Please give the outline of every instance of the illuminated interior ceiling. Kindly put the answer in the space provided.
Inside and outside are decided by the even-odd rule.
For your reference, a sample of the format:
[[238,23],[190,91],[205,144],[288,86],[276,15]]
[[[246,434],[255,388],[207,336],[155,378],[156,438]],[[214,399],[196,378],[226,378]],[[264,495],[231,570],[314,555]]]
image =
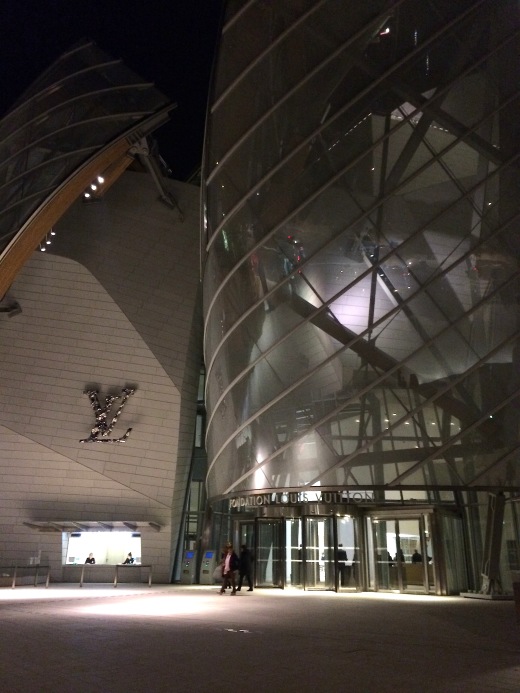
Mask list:
[[36,520],[31,522],[25,522],[22,524],[42,532],[75,532],[79,531],[83,532],[118,531],[130,531],[134,532],[155,531],[157,532],[161,530],[161,525],[153,521],[146,521],[148,522],[130,520],[126,521],[109,521],[93,520],[89,521],[59,520],[44,520],[40,521]]
[[114,60],[92,43],[82,43],[60,57],[22,96],[0,123],[0,299],[4,297],[20,269],[72,203],[96,182],[95,195],[99,196],[106,191],[133,161],[134,148],[140,149],[142,141],[154,130],[168,120],[168,114],[175,106],[151,83],[145,82],[118,60]]

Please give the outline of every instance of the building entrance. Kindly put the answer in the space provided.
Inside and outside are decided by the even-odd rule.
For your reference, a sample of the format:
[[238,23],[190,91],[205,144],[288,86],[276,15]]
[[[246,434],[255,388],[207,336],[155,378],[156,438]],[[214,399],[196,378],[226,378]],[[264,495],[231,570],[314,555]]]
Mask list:
[[462,518],[450,508],[432,508],[413,509],[356,509],[350,514],[339,512],[320,515],[303,515],[296,508],[293,516],[237,518],[234,531],[236,547],[245,544],[251,549],[254,559],[254,579],[256,587],[291,588],[308,590],[355,591],[392,591],[441,595],[459,593],[467,588],[467,579],[464,571],[465,559]]
[[367,557],[369,589],[377,590],[389,590],[402,592],[423,593],[435,592],[435,583],[430,523],[428,513],[417,517],[387,518],[367,517],[367,542],[368,546]]
[[357,521],[349,516],[328,516],[324,517],[257,518],[253,521],[241,522],[239,526],[240,545],[244,543],[252,549],[255,567],[254,578],[256,587],[295,588],[309,590],[358,590],[360,553],[358,543]]

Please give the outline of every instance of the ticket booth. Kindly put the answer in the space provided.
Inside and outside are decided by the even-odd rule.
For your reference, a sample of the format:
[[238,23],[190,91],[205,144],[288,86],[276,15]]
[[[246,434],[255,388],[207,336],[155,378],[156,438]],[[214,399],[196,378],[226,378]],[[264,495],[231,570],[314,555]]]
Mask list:
[[217,566],[217,552],[214,550],[208,550],[204,552],[201,563],[199,579],[199,583],[203,585],[211,585],[214,583],[213,574]]
[[181,584],[194,584],[196,575],[196,551],[192,550],[188,550],[184,552],[181,570],[180,580]]

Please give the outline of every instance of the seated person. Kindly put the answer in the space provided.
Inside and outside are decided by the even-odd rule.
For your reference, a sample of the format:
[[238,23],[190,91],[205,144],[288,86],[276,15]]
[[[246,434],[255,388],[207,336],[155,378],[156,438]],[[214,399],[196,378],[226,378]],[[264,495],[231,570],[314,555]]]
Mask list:
[[85,561],[85,564],[95,564],[96,562],[93,553],[89,553],[89,554]]
[[126,558],[123,562],[123,565],[132,564],[134,563],[134,559],[131,552],[129,552]]

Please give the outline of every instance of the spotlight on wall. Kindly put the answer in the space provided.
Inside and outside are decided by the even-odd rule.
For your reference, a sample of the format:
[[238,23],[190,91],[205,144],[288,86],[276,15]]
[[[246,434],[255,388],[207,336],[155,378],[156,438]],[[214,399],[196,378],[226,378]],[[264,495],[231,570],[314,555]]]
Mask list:
[[52,228],[47,234],[43,240],[39,243],[39,249],[41,252],[45,252],[47,248],[45,247],[52,244],[52,237],[56,236],[56,233]]

